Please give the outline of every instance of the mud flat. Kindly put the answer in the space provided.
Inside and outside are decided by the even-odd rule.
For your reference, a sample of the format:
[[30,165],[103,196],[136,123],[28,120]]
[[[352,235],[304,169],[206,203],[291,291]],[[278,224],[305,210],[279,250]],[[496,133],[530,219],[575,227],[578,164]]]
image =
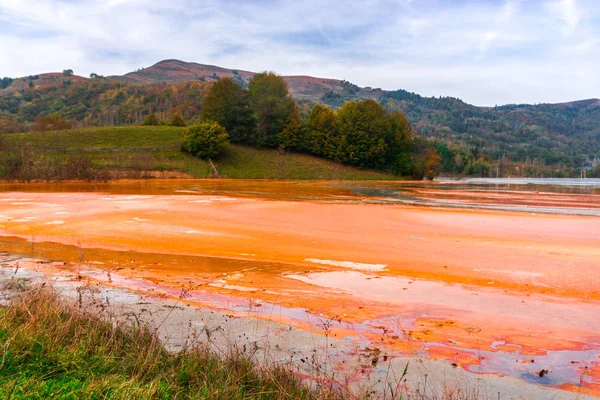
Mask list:
[[[600,218],[593,215],[571,215],[563,208],[598,210],[597,193],[561,193],[562,199],[538,193],[525,204],[531,192],[486,191],[485,198],[455,189],[440,194],[437,186],[414,186],[404,190],[438,203],[433,207],[399,204],[388,197],[367,195],[344,184],[254,182],[245,186],[240,183],[154,182],[155,187],[130,188],[114,185],[79,190],[75,187],[7,187],[0,194],[0,242],[6,258],[2,265],[12,271],[17,265],[9,258],[19,254],[21,268],[61,278],[65,282],[86,280],[104,288],[147,296],[160,307],[168,301],[184,302],[199,313],[213,312],[233,316],[237,325],[231,332],[246,331],[255,321],[295,333],[276,345],[289,350],[295,341],[334,345],[329,369],[354,382],[376,382],[392,364],[397,378],[409,360],[410,387],[415,391],[427,370],[429,379],[449,378],[445,384],[475,388],[477,382],[485,382],[489,399],[501,392],[503,398],[574,398],[578,394],[600,395],[600,245]],[[522,208],[517,211],[468,209],[439,205],[441,197],[482,205],[494,201]],[[553,209],[550,213],[526,211],[529,206]],[[26,260],[22,257],[61,262],[52,264]],[[369,190],[390,190],[390,186],[371,186]],[[279,335],[262,332],[271,339]]]

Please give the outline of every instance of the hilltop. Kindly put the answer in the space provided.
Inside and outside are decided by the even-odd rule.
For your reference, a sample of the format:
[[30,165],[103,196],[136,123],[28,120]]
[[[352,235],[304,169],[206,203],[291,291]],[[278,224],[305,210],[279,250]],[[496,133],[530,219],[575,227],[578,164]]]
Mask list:
[[[231,77],[242,85],[246,85],[256,72],[228,68],[170,59],[161,61],[150,67],[131,72],[121,76],[110,76],[106,79],[138,84],[155,83],[175,84],[187,81],[195,81],[210,82],[225,77]],[[283,76],[288,85],[290,92],[294,97],[318,101],[326,94],[330,92],[337,93],[344,93],[350,83],[343,80],[313,77],[309,76]],[[356,87],[355,89],[361,97],[377,99],[380,91],[374,91],[370,89],[363,89]]]

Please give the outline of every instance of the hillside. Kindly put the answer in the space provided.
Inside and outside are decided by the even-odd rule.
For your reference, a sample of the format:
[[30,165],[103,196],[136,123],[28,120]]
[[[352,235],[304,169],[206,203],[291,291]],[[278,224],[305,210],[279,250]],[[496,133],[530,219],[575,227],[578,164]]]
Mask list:
[[[163,126],[159,127],[103,127],[52,132],[6,135],[0,146],[0,178],[10,178],[7,174],[16,156],[25,153],[33,170],[27,172],[36,180],[53,179],[58,165],[64,165],[68,160],[82,157],[91,161],[91,167],[100,172],[101,178],[161,178],[184,177],[209,178],[211,173],[207,162],[190,156],[180,151],[183,128]],[[361,170],[309,155],[291,153],[281,154],[275,150],[261,149],[231,144],[226,152],[213,162],[223,178],[274,179],[362,180],[383,179],[395,179],[392,175],[366,170]]]
[[[176,60],[163,60],[152,66],[128,73],[122,76],[108,76],[108,80],[138,84],[151,83],[159,83],[174,84],[189,81],[211,82],[224,77],[231,77],[243,86],[247,84],[254,74],[254,72],[226,68]],[[348,94],[358,90],[358,96],[366,98],[378,98],[381,94],[380,92],[356,87],[349,91],[347,86],[354,86],[345,81],[334,79],[317,78],[308,76],[283,76],[287,83],[291,94],[295,97],[318,101],[327,93]]]
[[[592,99],[560,104],[510,105],[495,107],[477,107],[451,97],[425,97],[403,90],[387,91],[379,89],[361,88],[347,81],[303,76],[284,76],[293,97],[300,103],[305,114],[311,105],[318,102],[337,108],[349,100],[373,99],[380,102],[389,110],[399,110],[408,116],[417,134],[446,143],[450,146],[458,145],[484,152],[497,160],[503,159],[535,168],[549,168],[553,170],[591,168],[596,166],[600,157],[600,100]],[[77,126],[139,124],[149,112],[160,112],[165,119],[177,111],[189,121],[196,121],[205,94],[214,80],[227,76],[244,86],[254,73],[249,71],[237,70],[175,60],[164,60],[152,66],[120,76],[101,77],[93,79],[52,73],[6,81],[0,88],[0,131],[8,132],[27,128],[36,116],[57,113],[68,119],[75,121]]]

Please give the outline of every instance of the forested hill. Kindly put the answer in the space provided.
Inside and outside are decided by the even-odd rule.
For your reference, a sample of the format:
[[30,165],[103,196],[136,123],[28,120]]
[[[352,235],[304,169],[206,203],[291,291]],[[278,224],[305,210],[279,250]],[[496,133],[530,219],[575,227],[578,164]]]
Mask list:
[[[390,110],[399,110],[406,114],[418,134],[446,143],[450,146],[461,146],[489,154],[496,160],[519,162],[534,169],[559,170],[564,167],[575,168],[595,168],[600,157],[600,100],[594,99],[559,104],[509,105],[494,107],[477,107],[451,97],[425,97],[403,90],[387,91],[376,88],[361,88],[347,81],[303,76],[284,76],[293,97],[297,100],[305,114],[313,103],[323,103],[335,108],[350,100],[374,99]],[[151,112],[163,113],[166,119],[176,111],[190,121],[197,117],[204,97],[213,82],[223,77],[229,77],[244,87],[255,73],[249,71],[230,69],[175,60],[165,60],[154,65],[122,76],[103,77],[94,73],[90,78],[75,76],[71,70],[12,79],[8,78],[0,79],[0,132],[30,129],[36,116],[57,113],[77,126],[124,124],[138,124]]]

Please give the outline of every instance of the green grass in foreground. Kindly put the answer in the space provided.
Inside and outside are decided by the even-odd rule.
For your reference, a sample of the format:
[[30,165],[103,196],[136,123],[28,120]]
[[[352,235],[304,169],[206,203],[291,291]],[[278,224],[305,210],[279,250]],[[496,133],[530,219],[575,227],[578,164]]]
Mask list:
[[260,371],[249,361],[241,355],[219,357],[203,348],[190,349],[177,353],[167,352],[148,328],[136,329],[123,325],[115,325],[101,320],[98,315],[82,312],[78,308],[65,305],[51,289],[26,289],[23,295],[13,299],[8,306],[0,309],[0,346],[3,352],[0,367],[0,398],[117,399],[192,399],[204,398],[227,399],[287,399],[334,398],[326,391],[315,392],[305,387],[288,372],[281,369]]
[[[53,132],[16,134],[5,136],[5,147],[13,147],[25,141],[49,156],[63,160],[72,155],[84,155],[90,157],[95,168],[123,171],[153,171],[180,172],[198,178],[206,178],[210,176],[210,168],[206,162],[180,152],[180,144],[184,128],[166,126],[156,127],[127,126],[129,127],[102,127]],[[283,155],[274,150],[233,145],[218,159],[212,160],[223,178],[269,179],[378,180],[398,179],[392,175],[370,170],[361,170],[324,159],[304,154],[288,153]]]

